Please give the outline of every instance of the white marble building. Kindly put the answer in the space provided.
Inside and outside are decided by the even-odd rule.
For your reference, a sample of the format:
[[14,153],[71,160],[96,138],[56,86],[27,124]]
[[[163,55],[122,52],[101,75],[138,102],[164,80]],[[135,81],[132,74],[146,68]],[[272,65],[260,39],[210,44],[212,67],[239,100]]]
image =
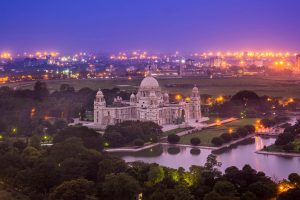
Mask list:
[[114,101],[113,106],[107,106],[105,100],[104,96],[101,90],[98,91],[94,102],[94,127],[103,128],[108,125],[112,125],[124,121],[129,120],[152,121],[160,125],[166,125],[175,124],[182,121],[186,124],[190,123],[193,124],[198,123],[202,120],[201,111],[201,103],[199,90],[195,86],[191,91],[191,95],[188,101],[182,100],[177,104],[169,103],[169,97],[168,93],[163,93],[157,80],[150,75],[144,78],[141,83],[137,95],[132,94],[129,101],[125,101],[119,97],[115,98]]

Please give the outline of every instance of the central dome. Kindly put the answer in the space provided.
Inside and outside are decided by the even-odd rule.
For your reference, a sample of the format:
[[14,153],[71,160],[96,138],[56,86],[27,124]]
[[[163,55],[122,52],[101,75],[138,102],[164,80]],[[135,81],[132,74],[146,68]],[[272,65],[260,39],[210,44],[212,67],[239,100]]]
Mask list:
[[159,83],[158,82],[155,78],[151,76],[146,76],[148,77],[145,77],[142,81],[140,85],[141,88],[155,88],[159,87]]

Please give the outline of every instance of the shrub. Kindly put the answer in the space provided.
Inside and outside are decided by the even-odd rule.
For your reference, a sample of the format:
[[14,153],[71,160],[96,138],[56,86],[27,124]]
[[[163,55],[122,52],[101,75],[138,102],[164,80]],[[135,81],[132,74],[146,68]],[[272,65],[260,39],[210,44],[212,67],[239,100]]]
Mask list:
[[231,137],[234,139],[238,139],[239,138],[239,134],[235,132],[231,134]]
[[248,135],[249,134],[255,133],[255,126],[251,125],[245,125],[244,128],[248,131]]
[[232,139],[231,135],[227,133],[223,133],[220,137],[225,141],[223,142],[228,142],[232,140]]
[[238,128],[236,132],[240,137],[244,137],[248,134],[248,130],[245,128]]
[[288,133],[282,133],[284,134],[280,134],[276,140],[275,143],[275,145],[279,145],[279,146],[288,144],[289,143],[293,141],[294,141],[294,136],[292,134]]
[[134,142],[135,147],[136,146],[139,146],[140,147],[144,145],[144,141],[141,139],[136,139]]
[[194,137],[190,139],[190,143],[193,145],[198,145],[202,142],[201,141],[199,138],[195,137]]
[[176,147],[169,147],[167,151],[168,151],[168,153],[172,155],[176,155],[176,154],[180,153],[180,148]]
[[174,144],[179,142],[180,141],[180,137],[178,135],[174,134],[169,134],[167,138],[168,142]]
[[221,146],[224,142],[222,138],[218,137],[214,137],[211,142],[213,143],[211,144],[214,144],[216,146]]
[[190,150],[190,153],[193,155],[199,155],[201,152],[201,150],[196,148],[194,148]]

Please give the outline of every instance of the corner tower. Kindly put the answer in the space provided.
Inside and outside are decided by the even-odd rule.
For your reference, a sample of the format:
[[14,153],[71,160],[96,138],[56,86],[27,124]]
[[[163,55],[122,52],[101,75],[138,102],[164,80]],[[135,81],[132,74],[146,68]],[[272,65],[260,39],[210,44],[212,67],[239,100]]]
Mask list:
[[192,93],[190,98],[189,107],[189,119],[194,120],[196,121],[194,122],[199,122],[202,116],[201,113],[201,100],[199,91],[198,87],[194,86],[193,90],[192,88]]
[[95,124],[100,125],[102,124],[103,114],[103,110],[106,106],[106,102],[103,94],[101,90],[99,89],[98,93],[97,91],[96,97],[94,101],[94,122]]

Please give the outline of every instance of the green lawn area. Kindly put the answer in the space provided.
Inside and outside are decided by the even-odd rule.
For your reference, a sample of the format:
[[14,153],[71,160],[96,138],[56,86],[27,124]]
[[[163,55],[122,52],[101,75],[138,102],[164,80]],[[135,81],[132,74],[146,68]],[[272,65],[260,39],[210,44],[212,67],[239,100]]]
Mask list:
[[212,138],[219,136],[224,133],[227,132],[228,132],[229,129],[233,129],[233,131],[240,127],[247,125],[253,125],[257,119],[255,118],[247,118],[245,119],[241,119],[231,122],[219,126],[215,126],[210,128],[204,129],[195,133],[183,136],[184,137],[181,137],[180,143],[185,144],[190,144],[190,139],[194,137],[199,137],[201,141],[201,145],[206,146],[213,146],[211,143]]
[[208,124],[216,123],[216,120],[220,120],[221,121],[225,119],[218,117],[209,117],[209,120],[204,122]]
[[[273,144],[269,146],[265,149],[263,149],[264,151],[273,152],[287,152],[285,151],[284,151],[282,147],[284,146],[278,146],[274,144]],[[292,142],[293,146],[294,146],[294,150],[290,152],[293,153],[300,153],[300,139],[294,139],[296,140]]]
[[191,127],[187,127],[189,128],[178,128],[169,130],[165,132],[163,132],[162,136],[168,136],[170,134],[176,134],[186,130],[194,129]]
[[[288,97],[300,97],[300,92],[299,94],[300,86],[299,81],[291,78],[292,77],[280,78],[276,77],[264,78],[250,77],[232,78],[209,79],[193,77],[187,77],[189,78],[167,79],[163,79],[159,78],[158,81],[163,90],[167,91],[170,93],[181,93],[185,95],[190,95],[193,85],[196,84],[200,88],[201,94],[220,95],[232,95],[241,90],[251,90],[260,95],[264,95]],[[119,87],[120,89],[129,90],[136,90],[142,79],[132,79],[134,80],[121,79],[111,80],[95,79],[79,80],[73,79],[71,80],[51,80],[47,81],[48,88],[52,91],[58,90],[61,84],[66,83],[74,86],[76,90],[78,90],[84,87],[88,87],[92,89],[107,88]],[[23,89],[32,89],[35,81],[29,82],[22,82],[2,84],[12,87]]]

